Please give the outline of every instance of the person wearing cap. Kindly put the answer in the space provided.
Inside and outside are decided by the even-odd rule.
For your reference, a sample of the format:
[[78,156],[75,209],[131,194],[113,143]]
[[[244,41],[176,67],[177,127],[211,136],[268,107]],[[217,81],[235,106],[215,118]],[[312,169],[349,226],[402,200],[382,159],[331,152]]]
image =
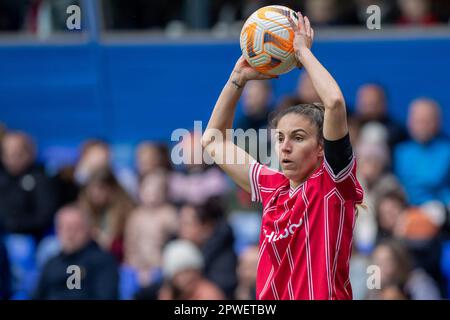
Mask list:
[[202,275],[201,271],[204,265],[203,257],[200,251],[192,242],[185,240],[174,240],[167,244],[163,252],[162,264],[165,279],[165,283],[160,290],[158,300],[221,300],[225,299],[224,293],[215,285],[209,281]]

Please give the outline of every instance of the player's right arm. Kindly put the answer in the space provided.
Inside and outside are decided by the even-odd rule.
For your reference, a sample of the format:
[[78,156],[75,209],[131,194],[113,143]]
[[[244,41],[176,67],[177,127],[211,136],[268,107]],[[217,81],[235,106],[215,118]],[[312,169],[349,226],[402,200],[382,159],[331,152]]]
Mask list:
[[264,75],[249,66],[246,60],[241,56],[237,62],[215,105],[206,129],[202,137],[202,145],[215,162],[242,188],[248,192],[252,192],[249,179],[249,171],[251,163],[255,161],[248,153],[233,143],[232,137],[228,129],[232,129],[237,103],[248,80],[266,80],[273,77]]

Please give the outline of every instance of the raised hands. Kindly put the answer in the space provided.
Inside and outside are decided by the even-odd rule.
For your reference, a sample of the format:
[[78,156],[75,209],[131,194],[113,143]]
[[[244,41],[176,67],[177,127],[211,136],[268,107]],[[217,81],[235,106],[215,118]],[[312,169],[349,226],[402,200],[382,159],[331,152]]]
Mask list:
[[310,49],[312,46],[314,38],[314,31],[307,16],[302,16],[301,12],[297,12],[298,18],[298,22],[296,25],[293,20],[289,18],[291,26],[295,32],[295,35],[293,43],[295,53],[298,63],[300,68],[302,64],[303,53],[303,49]]
[[274,78],[278,78],[278,76],[265,75],[251,67],[242,55],[238,60],[233,70],[232,78],[234,79],[233,83],[238,86],[243,86],[247,81],[252,80],[265,80]]

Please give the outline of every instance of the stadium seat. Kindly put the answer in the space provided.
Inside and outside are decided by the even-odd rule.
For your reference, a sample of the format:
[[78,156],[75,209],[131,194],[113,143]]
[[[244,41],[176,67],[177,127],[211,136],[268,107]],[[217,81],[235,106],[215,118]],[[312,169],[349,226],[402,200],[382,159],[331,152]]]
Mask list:
[[240,211],[236,211],[231,214],[229,218],[229,222],[233,230],[235,238],[235,251],[238,256],[248,245],[257,244],[259,240],[261,220],[261,216],[259,212]]
[[61,250],[61,246],[59,241],[55,235],[48,235],[41,240],[37,248],[36,254],[36,258],[37,268],[41,269],[49,259],[57,255],[60,251]]
[[27,299],[33,286],[36,272],[36,261],[35,257],[36,253],[36,242],[32,236],[19,234],[5,234],[3,240],[7,250],[10,263],[13,280],[13,295],[10,299],[17,300]]
[[445,278],[446,278],[447,284],[447,289],[446,298],[450,300],[450,241],[445,241],[442,246],[441,261],[441,271]]

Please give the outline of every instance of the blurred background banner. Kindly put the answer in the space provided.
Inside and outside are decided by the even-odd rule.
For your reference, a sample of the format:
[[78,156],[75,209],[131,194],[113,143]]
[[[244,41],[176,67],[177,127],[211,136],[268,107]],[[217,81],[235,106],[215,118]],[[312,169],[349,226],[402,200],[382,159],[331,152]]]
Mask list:
[[[240,54],[239,35],[246,18],[260,7],[271,4],[285,5],[308,16],[315,29],[314,53],[336,79],[345,95],[351,140],[358,162],[358,177],[365,191],[368,210],[360,215],[355,229],[354,254],[350,265],[354,299],[448,299],[450,295],[450,49],[450,2],[446,0],[292,0],[268,1],[244,0],[0,0],[0,249],[0,299],[156,299],[201,298],[254,299],[261,207],[251,202],[250,196],[231,182],[217,167],[204,164],[175,166],[170,159],[172,133],[177,129],[193,130],[195,121],[202,121],[204,130],[217,98]],[[248,83],[238,107],[234,128],[267,129],[267,114],[292,104],[318,101],[306,72],[295,70],[267,83]],[[66,266],[81,264],[92,276],[83,291],[68,291],[65,286]],[[369,265],[381,267],[383,288],[374,290],[367,287]],[[380,29],[368,30],[369,5],[380,7]],[[176,283],[176,275],[190,269],[189,278],[199,285],[188,289]],[[183,144],[191,145],[197,136],[184,137]]]

